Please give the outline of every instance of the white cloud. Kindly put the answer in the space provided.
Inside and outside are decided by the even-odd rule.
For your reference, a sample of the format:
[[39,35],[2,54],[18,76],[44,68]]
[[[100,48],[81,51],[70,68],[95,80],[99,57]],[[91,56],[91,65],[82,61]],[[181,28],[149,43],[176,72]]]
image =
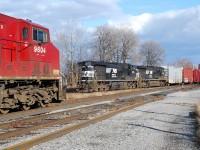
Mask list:
[[172,35],[169,33],[173,33],[173,35],[175,35],[174,30],[178,33],[187,33],[191,34],[199,33],[200,29],[198,25],[200,22],[200,6],[196,7],[183,10],[179,10],[175,11],[175,10],[156,14],[144,13],[140,15],[136,16],[126,15],[122,16],[117,19],[111,19],[110,18],[109,23],[114,25],[118,24],[118,25],[122,24],[126,24],[132,26],[136,33],[141,34],[146,34],[151,32],[156,31],[156,34],[165,34]]
[[144,26],[151,20],[152,16],[152,15],[148,13],[143,13],[145,14],[142,14],[138,16],[134,16],[128,15],[120,17],[116,20],[109,20],[109,24],[112,25],[118,25],[125,24],[131,26],[136,33],[141,34],[143,33]]
[[143,33],[143,29],[147,22],[149,22],[149,21],[152,17],[152,15],[147,13],[145,13],[139,16],[133,17],[131,17],[129,19],[130,21],[133,29],[134,29],[136,33]]
[[133,16],[127,15],[122,17],[122,19],[119,18],[115,20],[110,20],[110,24],[127,24],[133,27],[134,30],[141,40],[145,40],[152,39],[160,43],[167,51],[167,61],[173,61],[172,59],[180,58],[183,57],[188,58],[192,60],[198,64],[200,59],[194,59],[199,53],[200,48],[199,44],[200,34],[200,6],[196,7],[181,10],[177,10],[167,11],[162,13],[152,14],[145,13],[138,16]]
[[3,13],[19,18],[28,18],[36,22],[47,24],[51,24],[53,26],[58,26],[56,25],[60,23],[59,22],[58,20],[66,20],[69,18],[78,18],[83,20],[88,19],[94,19],[101,18],[103,17],[108,18],[117,14],[117,13],[121,13],[121,10],[119,6],[118,8],[117,2],[119,2],[119,0],[108,0],[104,1],[92,0],[42,0],[28,0],[30,1],[24,0],[7,0],[5,1],[1,1],[0,3],[0,7],[1,13]]

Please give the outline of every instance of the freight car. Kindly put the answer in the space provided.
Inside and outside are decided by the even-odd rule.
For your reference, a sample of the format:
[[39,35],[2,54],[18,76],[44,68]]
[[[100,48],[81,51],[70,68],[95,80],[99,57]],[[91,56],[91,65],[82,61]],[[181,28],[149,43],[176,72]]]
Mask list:
[[193,72],[193,82],[196,83],[200,83],[200,70],[196,69],[194,69]]
[[182,84],[183,78],[183,71],[182,73],[183,68],[182,67],[170,66],[161,66],[164,68],[165,72],[165,77],[166,75],[168,85],[181,84]]
[[167,85],[166,84],[166,78],[164,73],[164,69],[160,67],[154,67],[136,66],[130,65],[132,64],[120,63],[101,62],[95,61],[84,61],[78,63],[79,67],[79,80],[78,84],[79,90],[83,92],[104,91],[110,90],[125,89],[129,89],[139,87],[161,86]]
[[17,19],[0,13],[0,113],[7,113],[10,109],[19,108],[25,110],[29,109],[32,105],[37,104],[43,107],[47,104],[54,100],[59,100],[63,99],[62,88],[60,80],[59,69],[59,52],[57,48],[51,43],[49,31],[46,27],[36,24],[29,20]]
[[183,83],[193,83],[193,69],[191,68],[183,68],[182,72],[183,70]]

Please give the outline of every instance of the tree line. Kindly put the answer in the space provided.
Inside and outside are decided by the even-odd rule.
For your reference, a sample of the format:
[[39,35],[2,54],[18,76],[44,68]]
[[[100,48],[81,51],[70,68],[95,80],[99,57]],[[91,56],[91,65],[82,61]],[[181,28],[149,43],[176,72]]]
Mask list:
[[[65,28],[61,31],[56,31],[54,43],[60,51],[60,56],[61,72],[67,79],[69,84],[76,85],[78,78],[78,69],[77,62],[87,60],[99,61],[112,62],[126,63],[137,64],[148,66],[158,66],[162,65],[165,59],[165,50],[159,43],[154,40],[148,40],[141,42],[133,30],[133,29],[128,26],[123,25],[119,26],[104,25],[96,26],[95,30],[90,34],[86,33],[86,28],[78,20],[72,19],[66,22]],[[187,59],[181,59],[176,61],[173,65],[187,67],[191,67],[192,62]]]

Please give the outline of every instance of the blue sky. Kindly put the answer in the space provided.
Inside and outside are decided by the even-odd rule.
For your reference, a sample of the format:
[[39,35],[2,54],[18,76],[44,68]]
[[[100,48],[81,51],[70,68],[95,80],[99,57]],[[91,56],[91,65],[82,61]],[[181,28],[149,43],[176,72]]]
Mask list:
[[44,25],[52,30],[59,30],[65,28],[65,22],[70,18],[76,18],[83,22],[89,32],[93,31],[97,25],[109,24],[112,25],[118,25],[125,24],[132,27],[141,42],[147,40],[156,40],[160,45],[166,49],[166,63],[173,63],[176,59],[185,58],[192,60],[194,64],[200,63],[200,46],[199,42],[200,36],[200,2],[196,0],[169,0],[165,1],[157,0],[105,0],[107,1],[99,0],[29,0],[0,0],[0,12],[17,18],[30,19],[35,22]]
[[183,9],[199,5],[200,4],[199,0],[165,0],[167,1],[159,0],[124,0],[120,2],[119,1],[119,6],[123,8],[123,12],[126,13],[134,15],[139,15],[143,13],[157,13],[166,11],[170,10]]

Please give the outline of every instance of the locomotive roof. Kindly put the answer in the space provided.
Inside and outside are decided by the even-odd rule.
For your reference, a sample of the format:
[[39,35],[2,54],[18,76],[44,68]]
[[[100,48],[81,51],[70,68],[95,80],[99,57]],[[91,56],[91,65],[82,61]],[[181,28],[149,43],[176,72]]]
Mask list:
[[15,18],[10,16],[0,13],[0,16],[5,17],[12,19],[17,19]]
[[137,66],[137,67],[142,69],[151,68],[159,68],[163,69],[163,67],[153,66]]
[[19,20],[17,21],[22,21],[34,26],[40,28],[47,30],[49,29],[45,27],[36,23],[32,22],[31,20],[27,19],[26,20],[22,19],[18,18],[20,19],[12,17],[4,14],[0,13],[0,18],[1,16],[7,20],[14,20],[12,21],[17,20],[15,21]]
[[[126,65],[132,65],[128,63],[123,63],[111,62],[97,61],[81,61],[83,62],[78,62],[79,65],[86,65],[84,64],[91,65],[100,65],[105,66],[109,64],[114,64],[117,65],[115,64]],[[134,66],[133,64],[132,66]]]
[[83,62],[78,62],[78,65],[83,65],[81,66],[85,65],[90,66],[88,65],[95,66],[110,66],[111,68],[112,65],[125,66],[129,65],[135,67],[137,67],[139,69],[156,69],[154,68],[161,69],[165,69],[163,67],[151,66],[140,66],[132,65],[127,63],[123,63],[111,62],[95,61],[81,61]]
[[47,30],[49,29],[45,27],[36,23],[32,22],[33,21],[26,19],[28,20],[21,19],[19,19],[17,20],[21,20],[26,22],[33,26]]

